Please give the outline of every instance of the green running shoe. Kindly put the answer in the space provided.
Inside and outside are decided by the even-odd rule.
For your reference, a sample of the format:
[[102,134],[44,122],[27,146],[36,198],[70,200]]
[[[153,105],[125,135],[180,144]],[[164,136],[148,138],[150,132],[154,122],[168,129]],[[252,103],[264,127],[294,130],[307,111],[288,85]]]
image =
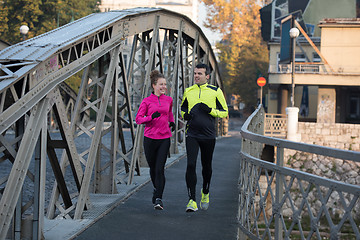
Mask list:
[[186,212],[194,212],[198,210],[197,203],[191,199],[190,199],[188,204],[187,205]]
[[200,208],[204,210],[207,210],[209,206],[209,192],[208,194],[204,194],[202,189],[201,192],[202,195],[200,203]]

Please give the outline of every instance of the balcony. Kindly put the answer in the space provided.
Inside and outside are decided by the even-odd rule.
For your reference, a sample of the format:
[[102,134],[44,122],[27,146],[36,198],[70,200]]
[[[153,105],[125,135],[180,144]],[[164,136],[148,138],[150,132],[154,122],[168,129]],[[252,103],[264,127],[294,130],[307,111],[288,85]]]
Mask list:
[[[308,63],[310,64],[304,63],[296,63],[295,66],[295,73],[317,73],[324,72],[324,64],[320,63]],[[278,65],[270,65],[269,68],[269,73],[291,73],[291,65],[289,64],[280,64]]]
[[[322,85],[345,86],[360,86],[360,72],[356,69],[349,69],[346,71],[341,67],[332,66],[334,71],[333,73],[330,68],[322,63],[307,63],[303,62],[301,63],[296,63],[295,68],[295,84],[311,85],[315,85],[319,86]],[[269,84],[291,84],[291,64],[269,64]]]

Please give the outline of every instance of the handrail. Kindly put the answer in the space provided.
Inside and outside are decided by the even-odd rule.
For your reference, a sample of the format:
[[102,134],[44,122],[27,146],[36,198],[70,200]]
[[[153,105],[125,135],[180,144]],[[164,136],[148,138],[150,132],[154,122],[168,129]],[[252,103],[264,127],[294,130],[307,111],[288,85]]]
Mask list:
[[255,112],[246,120],[241,129],[241,134],[243,138],[254,141],[269,145],[290,149],[302,151],[326,156],[331,157],[349,160],[360,162],[360,152],[348,150],[336,149],[328,147],[317,145],[308,144],[299,142],[295,142],[284,139],[264,136],[260,134],[253,133],[247,130],[248,126],[254,113],[255,115],[259,109],[258,107]]
[[[239,184],[239,204],[238,219],[240,240],[248,237],[252,239],[289,239],[293,238],[300,239],[321,239],[325,238],[336,239],[343,238],[360,239],[359,223],[360,201],[360,186],[343,182],[284,166],[284,149],[300,151],[304,154],[311,153],[356,162],[360,162],[360,152],[349,151],[291,141],[284,139],[263,136],[261,130],[257,133],[252,132],[248,129],[253,125],[261,126],[260,116],[264,116],[263,107],[259,106],[244,123],[241,129],[242,143]],[[276,153],[276,162],[272,163],[260,159],[261,152],[253,152],[255,147],[259,151],[263,150],[255,146],[259,145],[273,145]]]

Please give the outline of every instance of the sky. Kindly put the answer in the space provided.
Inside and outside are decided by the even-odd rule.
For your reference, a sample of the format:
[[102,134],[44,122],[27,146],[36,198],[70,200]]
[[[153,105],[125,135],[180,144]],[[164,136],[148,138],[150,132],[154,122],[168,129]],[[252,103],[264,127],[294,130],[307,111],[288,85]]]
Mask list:
[[206,14],[206,5],[205,7],[204,3],[199,3],[198,18],[198,24],[201,28],[203,32],[209,40],[210,44],[214,46],[216,42],[221,40],[220,35],[219,33],[213,32],[209,29],[204,27],[203,24],[204,20],[205,22]]

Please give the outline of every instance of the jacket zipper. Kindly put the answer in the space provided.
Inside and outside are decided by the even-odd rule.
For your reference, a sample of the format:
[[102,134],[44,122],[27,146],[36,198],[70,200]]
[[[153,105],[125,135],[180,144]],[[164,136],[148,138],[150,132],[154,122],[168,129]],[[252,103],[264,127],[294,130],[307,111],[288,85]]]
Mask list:
[[159,106],[161,106],[160,97],[159,95],[158,98]]

